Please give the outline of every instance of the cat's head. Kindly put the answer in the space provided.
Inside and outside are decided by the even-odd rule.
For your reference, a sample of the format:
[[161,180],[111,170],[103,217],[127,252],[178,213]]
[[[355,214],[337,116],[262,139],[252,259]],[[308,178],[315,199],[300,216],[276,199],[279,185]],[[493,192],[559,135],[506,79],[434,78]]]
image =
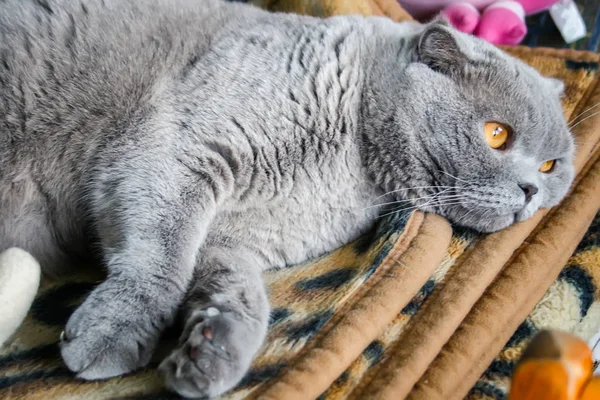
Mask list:
[[559,81],[543,77],[534,69],[480,40],[457,32],[441,20],[427,25],[410,42],[408,52],[394,54],[388,50],[381,54],[383,58],[403,57],[409,63],[374,63],[369,76],[362,113],[364,121],[366,160],[380,184],[388,191],[396,190],[395,194],[398,199],[408,200],[413,206],[445,216],[454,223],[487,232],[494,231],[531,217],[536,210],[556,205],[565,195],[573,179],[574,142],[563,116],[560,100],[563,86]]

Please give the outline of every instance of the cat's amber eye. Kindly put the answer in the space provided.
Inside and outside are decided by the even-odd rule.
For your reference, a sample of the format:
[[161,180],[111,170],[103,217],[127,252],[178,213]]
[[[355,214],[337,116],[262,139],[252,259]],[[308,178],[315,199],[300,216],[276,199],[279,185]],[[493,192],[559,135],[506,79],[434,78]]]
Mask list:
[[543,163],[540,168],[539,171],[546,173],[551,172],[553,169],[555,164],[555,160],[548,160]]
[[496,149],[502,150],[506,145],[509,139],[511,133],[510,128],[503,124],[496,122],[486,122],[484,126],[484,131],[486,140],[488,144],[491,148]]

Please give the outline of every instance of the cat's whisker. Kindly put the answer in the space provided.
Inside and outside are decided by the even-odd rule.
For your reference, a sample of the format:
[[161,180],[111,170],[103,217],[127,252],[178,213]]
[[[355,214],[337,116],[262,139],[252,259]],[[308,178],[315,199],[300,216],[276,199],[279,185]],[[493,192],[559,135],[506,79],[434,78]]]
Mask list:
[[379,207],[383,207],[392,205],[406,203],[412,201],[409,199],[407,200],[401,200],[388,202],[377,204],[373,204],[366,207],[362,208],[362,210],[366,210]]
[[[403,207],[397,208],[396,208],[393,210],[390,211],[394,212],[400,212],[406,210],[410,210],[408,209],[421,207],[424,205],[415,205],[413,206],[407,207],[401,208]],[[428,200],[423,204],[427,204],[433,201],[435,199],[433,198],[432,198]],[[405,201],[408,202],[417,200],[419,199],[413,199]]]
[[437,201],[435,202],[440,202],[446,200],[462,199],[466,199],[468,197],[462,194],[456,194],[458,195],[454,195],[444,196],[439,198],[433,199],[431,199]]
[[438,198],[433,198],[426,202],[422,204],[415,206],[415,208],[436,207],[446,206],[451,205],[462,204],[462,200],[466,197],[463,195],[454,195]]
[[569,121],[568,121],[567,125],[569,125],[573,123],[580,117],[600,105],[600,102],[599,102],[594,105],[588,108],[573,118]]
[[455,202],[450,202],[439,204],[426,204],[415,206],[408,207],[394,210],[384,214],[380,215],[377,219],[380,219],[390,215],[396,214],[405,211],[420,209],[427,206],[434,206],[438,207],[443,206],[458,205],[463,203],[460,201],[453,201]]
[[418,200],[427,199],[423,204],[391,210],[390,212],[384,214],[379,216],[378,218],[381,218],[391,214],[400,212],[408,210],[429,207],[437,207],[462,204],[462,201],[467,197],[463,194],[454,194],[442,195],[446,192],[451,189],[446,189],[442,191],[430,196],[426,196],[419,198],[406,200],[395,202],[391,202],[386,205],[396,204],[400,204]]
[[441,186],[433,185],[434,186],[429,186],[411,187],[399,189],[388,192],[385,193],[375,198],[372,202],[373,203],[379,199],[389,195],[392,194],[401,192],[405,191],[421,189],[430,189],[451,188],[456,188],[458,187],[442,185]]
[[476,208],[471,208],[467,214],[466,215],[470,216],[478,211],[480,211],[480,209]]
[[568,127],[570,131],[571,130],[573,129],[577,126],[583,122],[599,114],[600,114],[600,111],[598,111],[594,113],[579,121],[573,125]]
[[421,205],[422,207],[425,206],[432,206],[445,205],[450,202],[461,201],[465,199],[464,197],[460,196],[455,196],[457,197],[452,197],[436,199],[433,201],[427,202]]
[[470,217],[478,210],[475,208],[470,208],[468,212],[460,217],[460,220],[466,222],[470,219]]
[[457,177],[447,172],[442,170],[438,170],[438,172],[441,172],[457,180],[467,184],[473,184],[473,182],[470,182],[463,179]]
[[476,210],[473,208],[471,208],[468,212],[461,217],[462,220],[467,220],[470,215]]
[[444,207],[454,205],[459,205],[464,203],[461,201],[453,201],[451,202],[439,203],[425,204],[420,207]]
[[397,214],[404,211],[413,210],[417,209],[417,206],[414,206],[410,207],[397,210],[392,211],[381,215],[376,218],[379,219],[380,219],[390,215]]
[[384,203],[372,205],[366,207],[362,210],[366,210],[371,208],[382,207],[397,204],[408,203],[419,200],[427,199],[428,202],[434,199],[446,199],[456,197],[462,195],[450,195],[440,196],[452,188],[449,188],[432,195],[425,196],[421,197],[395,201]]
[[405,190],[417,189],[416,188],[412,188],[400,189],[396,191],[386,193],[385,195],[380,196],[371,202],[368,206],[363,209],[365,210],[371,208],[379,207],[381,206],[393,204],[428,198],[432,196],[437,196],[446,192],[453,189],[457,189],[459,187],[451,186],[438,186],[436,187],[433,186],[429,187],[422,187],[425,188],[440,188],[445,187],[445,189],[431,195],[426,196],[415,199],[398,200],[379,204],[375,204],[376,201],[386,195]]
[[451,194],[442,195],[442,191],[436,195],[431,197],[427,202],[428,203],[429,203],[435,200],[436,201],[440,201],[448,199],[458,198],[462,198],[466,196],[465,195],[461,193]]
[[[441,192],[429,198],[424,204],[420,205],[422,206],[427,205],[435,201],[438,202],[446,200],[452,200],[464,197],[464,195],[462,194],[447,195],[441,196]],[[421,200],[419,199],[411,199],[414,200]],[[425,198],[420,198],[423,199]]]
[[488,210],[485,210],[480,218],[481,220],[485,220],[492,212],[494,210],[490,209],[486,209]]
[[423,204],[420,206],[440,206],[448,204],[450,202],[462,201],[466,199],[467,197],[466,195],[462,194],[456,194],[458,195],[445,196],[440,198],[434,199]]

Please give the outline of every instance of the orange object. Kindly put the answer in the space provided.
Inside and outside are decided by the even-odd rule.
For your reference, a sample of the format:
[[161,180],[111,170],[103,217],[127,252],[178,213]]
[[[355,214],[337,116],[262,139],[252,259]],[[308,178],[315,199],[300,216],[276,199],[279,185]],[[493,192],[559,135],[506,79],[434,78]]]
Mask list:
[[585,386],[584,392],[580,400],[596,400],[600,399],[600,377],[594,377],[586,387]]
[[600,399],[600,378],[591,379],[593,368],[592,352],[586,343],[572,335],[558,331],[541,331],[532,341],[525,351],[514,373],[509,396],[509,400],[532,400],[536,399],[555,400],[584,400]]

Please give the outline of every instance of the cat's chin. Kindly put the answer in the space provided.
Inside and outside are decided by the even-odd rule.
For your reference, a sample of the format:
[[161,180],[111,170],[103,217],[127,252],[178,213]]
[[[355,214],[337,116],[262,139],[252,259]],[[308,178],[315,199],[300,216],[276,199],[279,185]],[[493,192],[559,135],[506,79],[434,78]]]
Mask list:
[[526,220],[530,218],[534,215],[537,210],[538,209],[529,209],[527,208],[515,214],[515,218],[516,222],[521,222]]
[[465,220],[459,216],[458,218],[446,217],[452,222],[458,225],[472,229],[482,233],[492,233],[506,228],[518,221],[517,214],[507,214],[505,215],[483,218],[476,218]]

